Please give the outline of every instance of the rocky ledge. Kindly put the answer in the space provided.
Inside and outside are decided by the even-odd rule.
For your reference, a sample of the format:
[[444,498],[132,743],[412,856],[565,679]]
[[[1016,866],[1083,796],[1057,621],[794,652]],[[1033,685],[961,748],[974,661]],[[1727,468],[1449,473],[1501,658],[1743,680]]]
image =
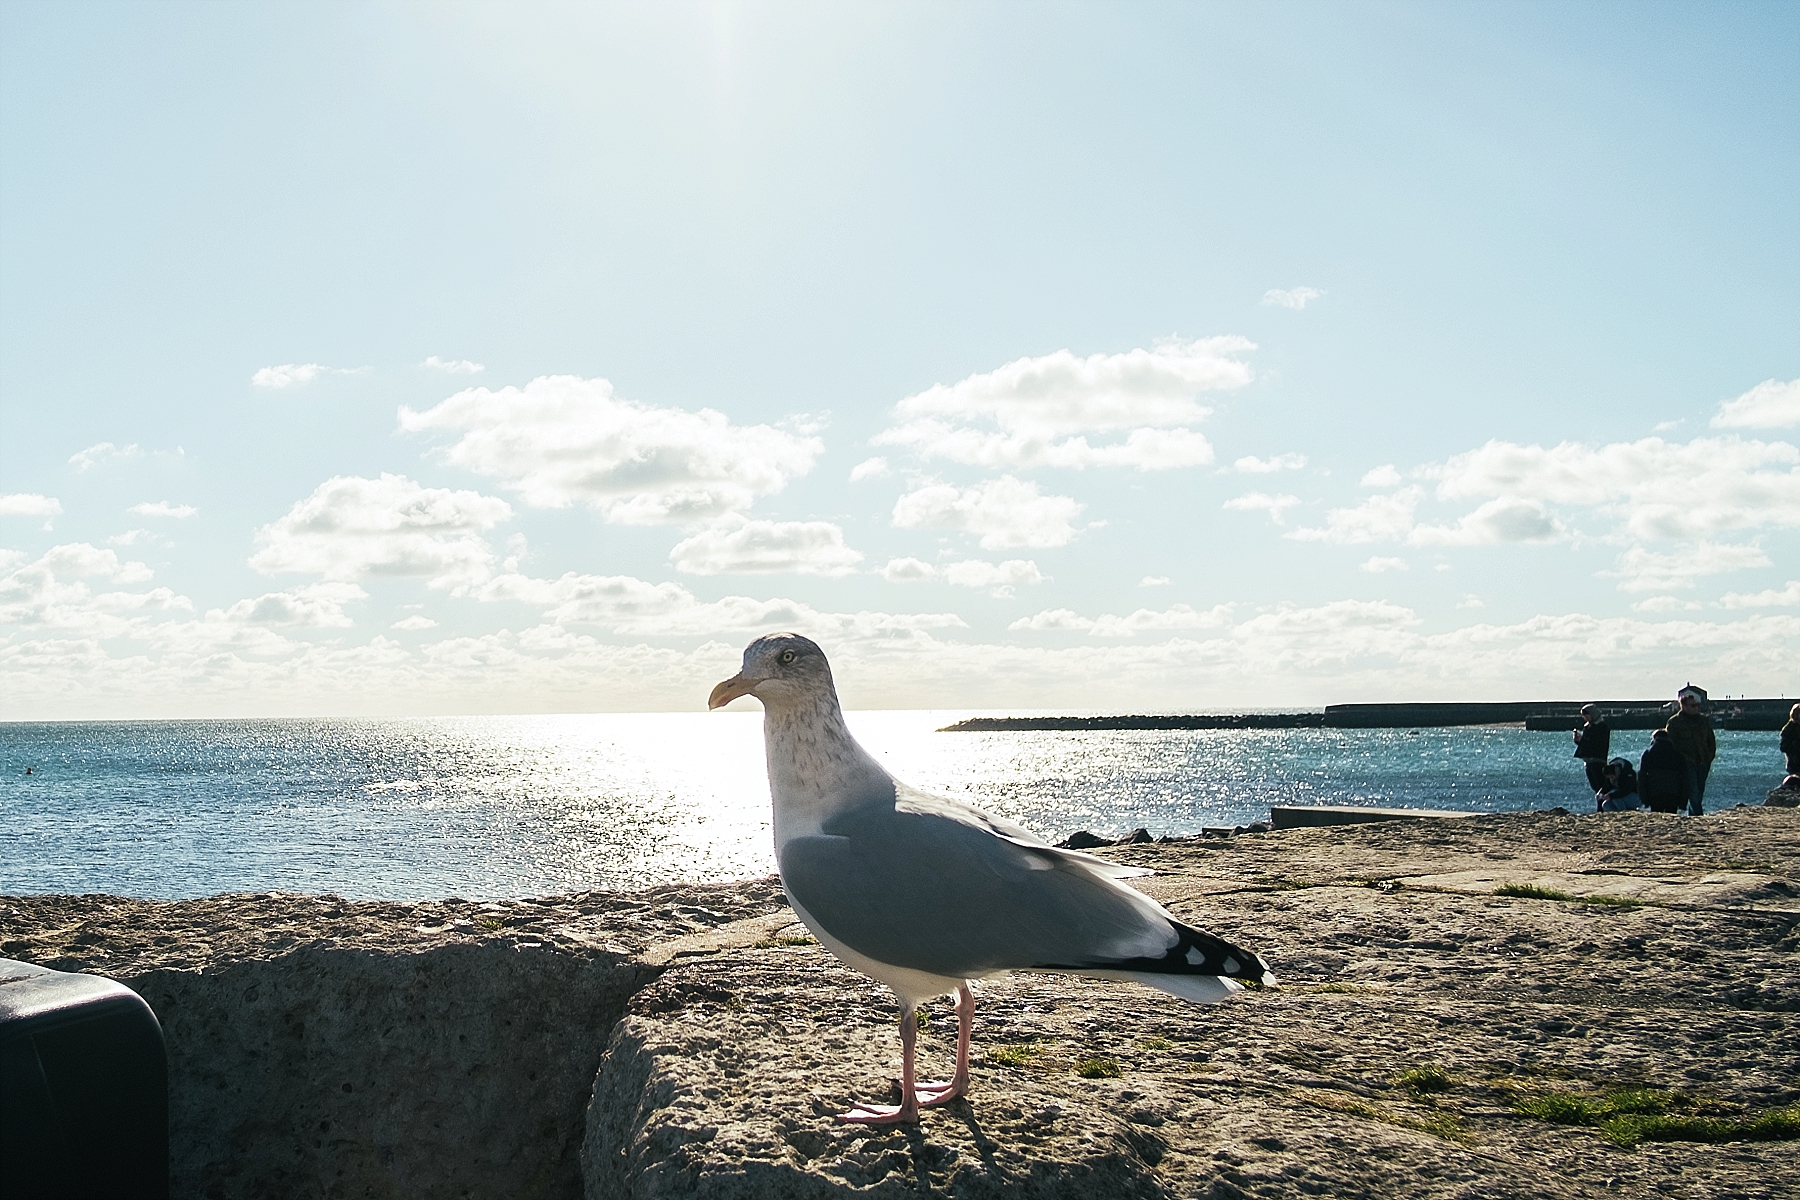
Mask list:
[[[974,1094],[901,1131],[839,1126],[830,1117],[854,1100],[891,1097],[898,1054],[893,998],[823,953],[794,922],[775,881],[510,902],[359,903],[280,893],[169,903],[57,895],[0,899],[0,956],[109,975],[140,991],[162,1018],[169,1049],[176,1196],[622,1197],[993,1196],[1764,1197],[1799,1177],[1800,1002],[1800,811],[1760,807],[1703,818],[1537,814],[1341,827],[1101,851],[1159,872],[1137,882],[1184,918],[1263,950],[1284,986],[1207,1009],[1126,985],[1023,974],[980,989]],[[948,1006],[938,1006],[921,1043],[927,1070],[947,1067],[954,1033]]]

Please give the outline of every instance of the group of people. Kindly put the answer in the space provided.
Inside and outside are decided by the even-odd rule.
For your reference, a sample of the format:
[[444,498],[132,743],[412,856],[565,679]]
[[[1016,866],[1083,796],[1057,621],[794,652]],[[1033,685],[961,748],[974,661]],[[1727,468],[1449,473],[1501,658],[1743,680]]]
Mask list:
[[[1610,730],[1595,704],[1584,705],[1581,712],[1585,724],[1574,732],[1575,756],[1585,763],[1587,781],[1594,792],[1598,812],[1645,810],[1702,816],[1707,779],[1718,748],[1711,721],[1702,710],[1703,693],[1689,686],[1678,693],[1679,708],[1663,728],[1655,730],[1650,743],[1635,769],[1627,758],[1610,756]],[[1795,705],[1782,732],[1781,745],[1790,779],[1800,773],[1800,705]]]

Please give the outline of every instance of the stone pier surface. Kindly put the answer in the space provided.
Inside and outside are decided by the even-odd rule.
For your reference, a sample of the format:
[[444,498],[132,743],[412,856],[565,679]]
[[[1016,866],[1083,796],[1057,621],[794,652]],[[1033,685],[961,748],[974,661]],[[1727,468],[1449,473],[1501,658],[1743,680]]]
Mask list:
[[1478,815],[1470,811],[1433,809],[1313,805],[1271,806],[1271,826],[1278,830],[1353,824],[1394,820],[1460,818]]
[[[1769,1128],[1800,1096],[1800,811],[1758,807],[1706,817],[1514,815],[1301,829],[1222,841],[1116,847],[1099,853],[1158,871],[1136,882],[1186,920],[1263,951],[1284,986],[1205,1008],[1131,985],[1030,974],[989,982],[978,992],[974,1094],[898,1131],[839,1125],[830,1118],[855,1100],[891,1100],[898,1052],[893,998],[807,939],[772,881],[497,903],[362,904],[293,894],[157,903],[88,896],[0,898],[0,956],[111,975],[142,993],[163,1019],[169,1047],[177,1197],[802,1197],[975,1196],[1766,1197],[1800,1182],[1800,1141],[1610,1142],[1596,1125],[1559,1124],[1528,1113],[1548,1096],[1568,1107],[1631,1093],[1713,1129]],[[949,1070],[955,1016],[942,1002],[932,1006],[920,1048],[928,1075]]]

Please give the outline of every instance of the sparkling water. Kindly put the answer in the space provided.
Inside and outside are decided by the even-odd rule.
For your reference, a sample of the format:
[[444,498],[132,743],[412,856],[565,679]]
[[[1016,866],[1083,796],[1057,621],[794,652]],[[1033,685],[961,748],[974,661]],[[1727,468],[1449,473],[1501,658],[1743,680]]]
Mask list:
[[[0,893],[100,892],[161,899],[268,890],[333,892],[353,898],[502,897],[749,877],[774,871],[759,712],[358,720],[0,723]],[[1397,730],[1276,730],[936,733],[968,711],[848,713],[855,735],[898,777],[923,789],[968,799],[1057,840],[1080,827],[1112,837],[1143,826],[1157,836],[1266,819],[1271,803],[1334,804],[1502,811],[1559,806],[1589,812],[1593,804],[1567,734],[1530,733],[1515,727]],[[1759,801],[1781,776],[1776,734],[1720,732],[1720,758],[1708,786],[1708,810]],[[1614,752],[1636,759],[1650,734],[1615,730]]]

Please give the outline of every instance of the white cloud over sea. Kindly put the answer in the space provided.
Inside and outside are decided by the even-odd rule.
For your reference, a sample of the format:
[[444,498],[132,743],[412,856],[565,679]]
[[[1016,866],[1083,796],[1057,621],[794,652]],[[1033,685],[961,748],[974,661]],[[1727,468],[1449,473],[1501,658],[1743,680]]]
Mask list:
[[825,446],[821,439],[765,425],[740,425],[715,409],[688,410],[620,398],[607,380],[544,375],[521,387],[470,388],[422,412],[403,406],[398,414],[401,431],[453,438],[436,449],[436,457],[451,466],[494,479],[528,506],[553,509],[585,504],[610,522],[633,525],[702,521],[750,508],[759,498],[781,492],[793,478],[809,473]]

